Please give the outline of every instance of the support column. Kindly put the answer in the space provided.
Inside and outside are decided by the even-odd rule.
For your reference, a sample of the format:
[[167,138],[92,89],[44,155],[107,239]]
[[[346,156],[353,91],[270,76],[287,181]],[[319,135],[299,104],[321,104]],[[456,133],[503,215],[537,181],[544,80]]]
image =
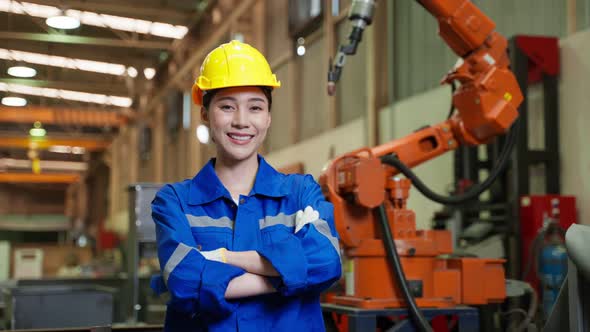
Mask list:
[[75,205],[77,206],[76,210],[78,211],[77,218],[81,220],[85,228],[89,227],[88,222],[88,197],[89,197],[88,193],[87,176],[81,177],[78,185]]
[[290,117],[290,132],[291,140],[290,144],[297,144],[300,140],[302,112],[302,105],[301,98],[302,92],[301,57],[295,56],[291,56],[292,60],[288,64],[288,76],[291,80],[289,86],[287,87],[289,96],[288,99],[292,105]]
[[566,8],[567,12],[567,19],[566,17],[567,25],[567,35],[569,35],[574,34],[577,30],[577,25],[576,4],[577,0],[567,0]]
[[109,180],[108,199],[108,215],[107,219],[108,221],[105,227],[108,230],[118,230],[115,220],[115,217],[119,208],[119,200],[120,196],[119,191],[121,187],[120,182],[121,173],[120,154],[119,155],[120,147],[120,143],[122,138],[121,131],[119,136],[114,140],[109,149],[109,154],[107,158],[108,162],[107,163],[110,169]]
[[129,131],[128,135],[129,139],[128,150],[128,166],[129,170],[127,182],[126,184],[124,189],[126,193],[126,188],[129,184],[138,182],[139,160],[139,127],[135,124],[129,125]]
[[251,25],[252,36],[253,44],[261,53],[266,55],[266,38],[265,40],[266,32],[266,0],[257,0],[252,11],[252,16],[250,21]]
[[165,110],[163,104],[157,105],[156,111],[154,116],[153,129],[153,170],[154,172],[153,177],[153,181],[157,183],[162,183],[164,180],[164,152],[165,130]]

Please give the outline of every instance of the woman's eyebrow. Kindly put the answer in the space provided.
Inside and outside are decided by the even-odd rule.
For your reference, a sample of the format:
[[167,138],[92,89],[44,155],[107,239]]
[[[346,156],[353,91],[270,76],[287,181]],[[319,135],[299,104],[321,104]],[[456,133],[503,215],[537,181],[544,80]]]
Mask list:
[[221,96],[223,97],[219,97],[217,100],[217,101],[228,100],[233,101],[235,102],[236,100],[237,99],[231,96]]
[[266,102],[266,100],[262,98],[256,97],[252,97],[254,98],[251,98],[247,101],[251,102],[256,101],[262,102]]

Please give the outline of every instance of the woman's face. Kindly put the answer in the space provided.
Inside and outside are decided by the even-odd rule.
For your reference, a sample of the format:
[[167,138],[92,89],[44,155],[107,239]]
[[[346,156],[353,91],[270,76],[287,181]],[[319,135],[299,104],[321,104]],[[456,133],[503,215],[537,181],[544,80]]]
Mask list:
[[211,136],[217,147],[218,157],[231,162],[241,161],[256,157],[259,148],[263,142],[271,122],[271,117],[268,106],[268,99],[259,87],[233,87],[220,90],[213,96],[208,110],[202,109],[201,114],[203,121],[209,125]]

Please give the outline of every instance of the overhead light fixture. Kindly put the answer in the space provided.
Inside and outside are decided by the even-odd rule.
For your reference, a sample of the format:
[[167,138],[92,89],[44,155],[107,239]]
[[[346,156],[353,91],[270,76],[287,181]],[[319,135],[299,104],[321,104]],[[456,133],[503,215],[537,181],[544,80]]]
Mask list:
[[48,148],[48,152],[67,154],[84,154],[86,151],[85,147],[73,146],[57,145],[53,145]]
[[126,97],[90,93],[67,90],[48,88],[33,87],[17,84],[9,84],[0,82],[0,91],[5,91],[5,92],[29,95],[40,96],[50,98],[73,100],[81,102],[102,104],[107,105],[111,105],[121,107],[130,107],[134,101],[130,98]]
[[46,131],[42,126],[41,122],[37,121],[34,124],[33,129],[32,127],[29,131],[30,136],[33,137],[43,137],[46,135]]
[[303,56],[304,54],[305,56],[306,50],[305,46],[301,45],[300,44],[297,48],[297,55],[299,56]]
[[25,98],[19,97],[3,97],[1,102],[2,102],[3,105],[8,106],[21,107],[26,105],[27,104],[27,100]]
[[33,77],[36,75],[37,71],[33,68],[25,66],[13,66],[9,68],[8,67],[7,73],[12,76],[16,77],[27,78]]
[[297,40],[297,45],[296,52],[298,56],[302,56],[306,54],[305,40],[303,37],[299,37]]
[[149,68],[149,67],[144,69],[144,75],[146,79],[150,80],[155,76],[156,72],[157,71],[153,68]]
[[127,68],[127,72],[128,76],[133,77],[131,78],[135,78],[136,77],[138,73],[137,69],[131,66]]
[[52,145],[54,146],[50,146],[48,149],[49,152],[58,153],[70,153],[72,152],[72,148],[71,146],[57,145]]
[[86,150],[86,149],[82,147],[81,147],[76,146],[72,147],[72,153],[75,154],[84,154]]
[[77,29],[80,25],[80,21],[78,18],[70,16],[63,14],[59,15],[53,16],[46,18],[46,24],[51,27],[58,29],[67,30]]
[[79,70],[87,71],[120,76],[126,74],[126,66],[122,64],[118,64],[80,59],[49,55],[38,53],[26,52],[15,50],[0,48],[0,59],[48,66]]

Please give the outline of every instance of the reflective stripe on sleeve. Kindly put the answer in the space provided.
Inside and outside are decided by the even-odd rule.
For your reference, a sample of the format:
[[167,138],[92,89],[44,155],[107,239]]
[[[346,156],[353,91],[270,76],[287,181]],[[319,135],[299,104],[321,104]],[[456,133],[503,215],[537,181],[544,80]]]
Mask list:
[[296,214],[287,215],[283,213],[279,213],[278,215],[274,216],[267,216],[263,219],[259,219],[259,224],[260,230],[269,227],[277,225],[283,225],[287,227],[295,227],[295,218]]
[[182,243],[179,243],[175,250],[169,258],[164,268],[163,275],[165,284],[167,285],[169,276],[173,271],[176,267],[193,248]]
[[196,216],[185,214],[188,220],[191,227],[224,227],[229,228],[233,230],[234,226],[234,221],[227,217],[222,217],[218,219],[214,219],[210,217],[206,216]]
[[310,223],[315,226],[315,227],[318,232],[327,238],[335,249],[338,254],[339,258],[341,256],[340,254],[340,250],[339,243],[338,239],[332,235],[329,225],[326,220],[318,219]]
[[[259,219],[259,226],[261,230],[265,228],[277,225],[282,225],[288,227],[294,228],[296,225],[296,214],[287,215],[283,213],[281,213],[275,216],[268,216],[263,219]],[[326,220],[318,219],[309,223],[313,224],[318,232],[328,239],[340,257],[340,251],[339,242],[337,238],[332,235],[329,225]]]

